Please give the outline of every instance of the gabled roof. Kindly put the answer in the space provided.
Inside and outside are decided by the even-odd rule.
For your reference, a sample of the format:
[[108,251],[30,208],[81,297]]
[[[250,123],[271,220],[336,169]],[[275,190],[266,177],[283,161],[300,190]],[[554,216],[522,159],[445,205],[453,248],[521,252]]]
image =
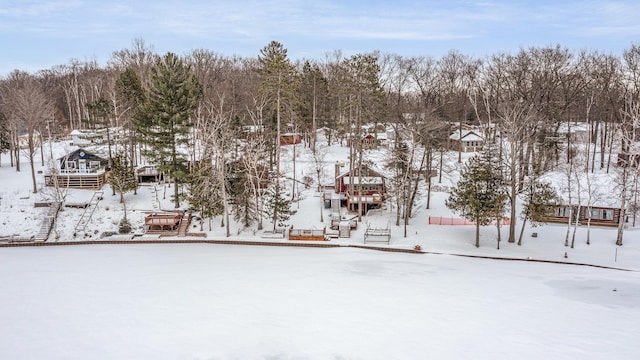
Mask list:
[[472,130],[463,130],[462,132],[462,136],[460,136],[460,132],[458,131],[454,132],[450,137],[451,140],[473,141],[484,141],[483,137],[474,131]]
[[[363,182],[364,184],[364,179],[365,177],[374,178],[384,178],[384,176],[378,172],[370,168],[365,165],[362,166],[363,172]],[[337,176],[337,178],[341,178],[345,177],[348,178],[350,174],[348,170],[344,172]],[[358,177],[358,169],[357,167],[353,169],[353,174],[352,174],[354,178]]]
[[71,161],[75,161],[81,159],[92,161],[98,161],[105,162],[105,159],[90,152],[80,147],[79,149],[67,154],[57,160]]

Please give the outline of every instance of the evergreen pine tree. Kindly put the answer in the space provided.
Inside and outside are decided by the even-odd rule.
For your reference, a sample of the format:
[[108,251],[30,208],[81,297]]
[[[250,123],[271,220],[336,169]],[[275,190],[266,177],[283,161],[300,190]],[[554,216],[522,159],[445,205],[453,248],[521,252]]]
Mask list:
[[328,83],[317,64],[312,64],[306,60],[303,66],[300,87],[300,92],[299,113],[303,132],[310,133],[310,139],[309,146],[315,150],[316,142],[317,129],[326,125],[326,106],[328,95]]
[[500,160],[500,151],[496,143],[492,142],[487,142],[480,151],[479,155],[483,164],[485,164],[491,173],[491,177],[493,181],[490,186],[490,191],[493,191],[495,196],[495,203],[493,207],[494,215],[493,220],[496,220],[497,234],[497,249],[500,249],[501,235],[501,226],[504,219],[507,204],[509,199],[509,195],[507,189],[508,184],[505,175],[505,170],[503,164]]
[[493,163],[489,159],[488,152],[483,152],[470,158],[463,168],[460,175],[460,179],[448,198],[445,202],[446,206],[466,219],[475,223],[476,227],[476,239],[475,246],[479,248],[479,238],[480,226],[488,225],[496,216],[498,209],[504,209],[506,198],[501,188],[503,185],[503,181],[502,177],[496,169]]
[[174,53],[168,53],[151,68],[151,84],[145,100],[136,116],[135,120],[137,131],[141,134],[140,141],[150,147],[142,153],[161,170],[170,175],[174,182],[174,200],[176,208],[180,207],[179,186],[184,182],[187,172],[185,154],[181,147],[188,144],[191,126],[191,116],[197,107],[202,94],[202,88],[199,82],[191,72],[190,67],[186,65]]
[[116,95],[120,110],[117,115],[123,123],[123,127],[126,133],[129,150],[129,154],[132,168],[136,165],[136,141],[137,133],[134,122],[137,117],[145,98],[145,93],[140,80],[135,71],[128,67],[124,72],[120,74],[116,80],[115,87]]
[[[265,203],[266,207],[266,214],[274,219],[277,226],[282,227],[286,226],[286,221],[289,220],[291,214],[291,210],[290,208],[291,202],[282,195],[275,192],[275,186],[274,188],[270,188],[266,195]],[[274,231],[276,228],[274,225]]]
[[[260,89],[261,93],[269,99],[276,122],[275,127],[275,136],[273,144],[275,150],[276,178],[274,190],[273,199],[281,199],[281,193],[279,177],[281,176],[280,171],[280,145],[282,117],[286,110],[289,109],[289,114],[293,114],[293,110],[297,101],[295,88],[298,78],[295,68],[291,63],[287,55],[287,51],[281,43],[272,40],[268,45],[261,49],[259,59],[261,66],[261,78]],[[281,207],[275,205],[271,210],[274,230],[281,217],[278,213]]]
[[6,116],[2,113],[0,113],[0,154],[4,152],[5,151],[10,149],[9,132]]
[[254,190],[249,178],[250,174],[248,169],[244,166],[244,162],[239,161],[230,164],[227,179],[228,184],[227,187],[232,208],[232,213],[235,220],[247,227],[251,225],[257,218],[254,210],[255,208],[253,196]]

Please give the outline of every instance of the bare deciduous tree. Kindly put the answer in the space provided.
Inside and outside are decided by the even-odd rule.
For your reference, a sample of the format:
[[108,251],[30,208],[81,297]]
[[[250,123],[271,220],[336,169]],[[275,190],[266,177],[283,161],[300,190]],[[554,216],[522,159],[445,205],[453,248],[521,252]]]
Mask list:
[[4,84],[2,100],[2,107],[8,120],[12,126],[15,139],[19,136],[26,140],[26,144],[21,144],[19,140],[15,143],[18,148],[23,148],[28,157],[32,175],[33,193],[38,193],[34,164],[34,157],[36,153],[37,147],[41,146],[41,138],[40,133],[45,127],[47,121],[53,118],[55,109],[51,100],[47,95],[44,89],[43,85],[37,77],[24,72],[15,71],[10,74],[8,79]]

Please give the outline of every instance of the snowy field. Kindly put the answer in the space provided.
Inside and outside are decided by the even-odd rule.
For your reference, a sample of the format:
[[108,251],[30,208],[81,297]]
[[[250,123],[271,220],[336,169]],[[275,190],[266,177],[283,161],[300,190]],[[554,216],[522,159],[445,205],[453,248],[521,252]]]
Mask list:
[[[493,225],[481,228],[480,249],[474,246],[475,227],[428,225],[428,216],[456,217],[443,205],[448,193],[435,191],[428,210],[423,191],[408,227],[395,226],[396,213],[389,202],[382,210],[370,212],[348,238],[330,240],[331,245],[362,245],[365,225],[391,228],[391,243],[380,247],[412,249],[418,244],[425,252],[445,254],[401,254],[343,247],[328,249],[177,244],[153,245],[109,245],[18,248],[0,248],[0,359],[497,359],[638,359],[640,352],[637,341],[640,330],[640,227],[627,227],[622,248],[615,245],[616,228],[592,227],[590,245],[586,244],[586,227],[577,228],[574,248],[563,246],[568,226],[554,223],[534,228],[527,226],[522,247],[506,242],[508,228],[502,227],[500,250],[496,249],[497,230]],[[27,238],[37,232],[45,212],[33,203],[50,199],[51,189],[42,189],[43,175],[37,175],[40,191],[32,195],[28,163],[24,158],[20,174],[10,167],[5,153],[0,168],[0,242],[12,236]],[[59,215],[52,242],[100,239],[102,232],[115,231],[123,213],[119,198],[105,185],[104,196],[84,233],[72,235],[83,209],[65,208]],[[128,215],[136,233],[141,233],[145,214],[173,209],[170,186],[157,184],[140,187],[137,195],[126,193]],[[321,229],[329,224],[329,210],[323,208],[314,184],[310,189],[298,186],[299,199],[291,206],[296,212],[288,223],[298,228]],[[348,148],[336,145],[325,147],[323,183],[332,183],[335,162],[347,159]],[[297,147],[296,177],[315,176],[309,150]],[[227,239],[219,217],[202,227],[196,221],[189,230],[206,233],[208,239]],[[260,240],[261,230],[246,228],[232,221],[229,240]],[[440,189],[455,185],[458,163],[448,162]],[[67,203],[88,202],[94,191],[68,190]],[[291,178],[293,170],[291,147],[284,147],[282,168]],[[368,151],[366,156],[379,166],[384,162],[385,150]],[[65,144],[55,144],[56,158],[74,149]],[[565,264],[541,263],[534,260],[587,264],[631,271]],[[476,259],[456,255],[514,258],[528,261]],[[46,171],[38,162],[35,170]]]
[[447,359],[637,359],[640,312],[640,273],[578,266],[461,258],[447,255],[403,254],[348,248],[320,249],[256,247],[220,245],[164,245],[85,246],[41,248],[8,248],[0,250],[0,286],[4,289],[0,298],[0,359]]

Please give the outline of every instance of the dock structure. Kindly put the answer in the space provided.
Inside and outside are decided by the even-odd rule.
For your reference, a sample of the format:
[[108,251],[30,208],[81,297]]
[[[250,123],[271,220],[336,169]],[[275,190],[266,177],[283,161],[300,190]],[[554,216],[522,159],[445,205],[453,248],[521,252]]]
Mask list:
[[178,212],[152,213],[146,216],[144,221],[146,234],[156,234],[162,236],[175,236],[184,237],[189,235],[188,230],[192,217],[192,213],[185,211]]
[[295,229],[291,227],[288,234],[290,240],[303,240],[318,241],[322,241],[326,240],[326,228],[318,229]]

